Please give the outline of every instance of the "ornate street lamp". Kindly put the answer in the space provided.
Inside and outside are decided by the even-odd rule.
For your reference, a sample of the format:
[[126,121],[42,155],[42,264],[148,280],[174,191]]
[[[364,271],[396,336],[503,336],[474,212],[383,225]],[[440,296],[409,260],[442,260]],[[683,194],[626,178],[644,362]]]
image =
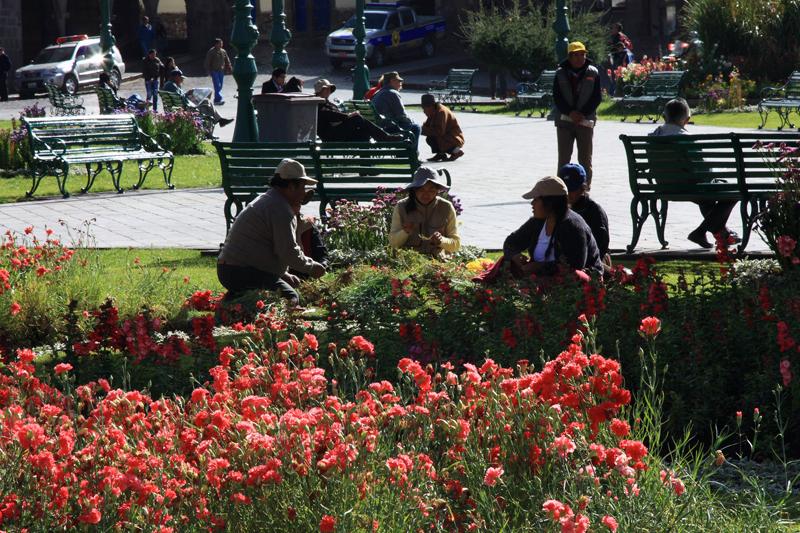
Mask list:
[[115,63],[112,50],[116,42],[115,38],[112,33],[112,26],[110,22],[113,4],[113,0],[101,0],[100,3],[101,16],[100,33],[101,47],[104,55],[103,66],[105,72],[111,73]]
[[562,62],[567,58],[568,52],[568,37],[570,30],[568,15],[568,10],[565,0],[557,0],[556,17],[553,27],[557,35],[555,46],[555,50],[558,63]]
[[233,142],[256,142],[258,138],[258,131],[252,99],[253,93],[253,85],[257,76],[257,68],[255,59],[251,52],[257,43],[259,32],[252,19],[252,6],[249,0],[236,0],[234,20],[231,38],[231,44],[236,48],[237,54],[234,61],[233,76],[237,84],[238,96],[238,104],[236,122],[233,137]]
[[365,0],[357,0],[356,5],[356,15],[355,26],[353,34],[356,38],[355,55],[356,53],[356,62],[353,74],[353,100],[363,100],[365,94],[369,88],[369,70],[365,63],[366,49],[364,41],[366,35],[364,11],[365,7]]
[[270,39],[274,49],[272,60],[272,68],[283,68],[288,71],[289,65],[289,58],[285,48],[291,38],[291,33],[286,27],[286,16],[284,12],[284,4],[283,0],[273,0],[272,4],[273,24]]

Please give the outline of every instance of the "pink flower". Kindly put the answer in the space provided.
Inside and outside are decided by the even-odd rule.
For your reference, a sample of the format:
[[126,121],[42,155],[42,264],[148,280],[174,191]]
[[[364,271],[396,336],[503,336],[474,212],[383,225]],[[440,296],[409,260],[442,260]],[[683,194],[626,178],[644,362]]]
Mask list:
[[601,523],[607,527],[610,531],[615,532],[618,528],[618,523],[614,517],[606,515],[601,519]]
[[490,487],[494,486],[497,482],[500,477],[504,474],[504,469],[501,467],[489,467],[486,472],[483,480],[484,484]]
[[55,373],[58,375],[71,371],[73,367],[71,364],[67,363],[58,363],[54,368]]
[[660,332],[661,328],[661,323],[659,319],[655,317],[647,317],[642,320],[639,330],[644,336],[655,337]]
[[13,316],[17,315],[21,310],[21,307],[19,303],[15,302],[13,302],[10,307],[10,314]]
[[787,258],[792,257],[798,241],[787,235],[779,236],[776,242],[780,255]]
[[791,362],[787,359],[783,359],[780,364],[780,371],[784,387],[788,387],[792,381],[793,375],[791,369]]

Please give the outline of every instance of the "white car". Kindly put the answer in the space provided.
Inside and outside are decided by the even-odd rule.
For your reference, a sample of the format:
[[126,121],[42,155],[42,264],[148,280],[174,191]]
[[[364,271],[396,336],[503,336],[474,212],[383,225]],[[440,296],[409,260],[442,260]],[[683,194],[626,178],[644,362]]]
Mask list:
[[[57,38],[56,44],[44,48],[30,64],[15,70],[14,83],[21,98],[28,98],[36,93],[46,91],[44,83],[50,83],[61,88],[67,93],[73,95],[82,87],[97,84],[103,68],[103,54],[99,37],[90,37],[86,35],[76,35]],[[115,61],[114,68],[109,74],[113,83],[118,87],[125,72],[125,66],[118,48],[114,45],[112,52]]]

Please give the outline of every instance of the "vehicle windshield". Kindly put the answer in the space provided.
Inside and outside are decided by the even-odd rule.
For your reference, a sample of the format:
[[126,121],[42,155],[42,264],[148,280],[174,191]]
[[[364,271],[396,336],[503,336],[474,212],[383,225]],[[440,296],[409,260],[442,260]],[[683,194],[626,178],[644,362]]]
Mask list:
[[32,63],[36,64],[41,64],[61,62],[71,59],[76,46],[71,46],[69,47],[46,48],[39,53]]
[[[365,15],[365,28],[369,30],[383,29],[387,14],[386,13],[366,12]],[[344,27],[349,28],[355,28],[355,16],[353,16],[345,23]]]

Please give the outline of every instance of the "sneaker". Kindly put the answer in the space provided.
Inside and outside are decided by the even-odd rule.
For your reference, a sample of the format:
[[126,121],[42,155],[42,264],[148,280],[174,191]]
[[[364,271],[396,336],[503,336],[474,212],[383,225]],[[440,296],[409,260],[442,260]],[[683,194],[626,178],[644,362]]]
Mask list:
[[226,102],[223,100],[219,100],[221,101],[215,101],[214,104],[215,106],[220,105],[225,105]]
[[220,127],[224,127],[234,122],[234,119],[221,118],[219,121],[219,123]]
[[697,229],[692,232],[688,235],[688,239],[701,247],[705,249],[710,249],[714,246],[707,240],[705,231]]
[[459,149],[456,149],[450,156],[448,160],[449,161],[454,161],[463,156],[464,154],[463,150]]

